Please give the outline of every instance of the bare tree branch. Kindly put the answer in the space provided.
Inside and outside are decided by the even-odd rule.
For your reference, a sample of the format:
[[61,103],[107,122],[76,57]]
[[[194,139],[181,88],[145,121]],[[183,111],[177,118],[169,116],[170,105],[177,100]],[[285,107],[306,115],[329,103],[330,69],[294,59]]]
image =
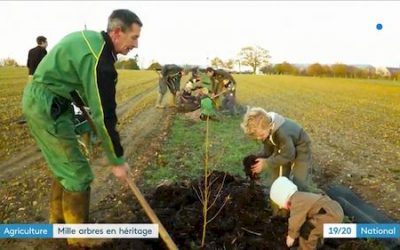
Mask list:
[[208,220],[206,224],[210,223],[210,222],[216,218],[225,206],[230,199],[231,199],[230,196],[229,194],[227,197],[226,196],[224,202],[214,216],[209,220]]
[[258,236],[262,236],[262,234],[254,231],[252,231],[243,227],[241,227],[241,229],[247,232]]
[[202,204],[203,205],[204,204],[203,201],[203,197],[200,197],[200,196],[195,187],[193,186],[192,185],[193,190],[194,190],[196,195]]
[[224,184],[226,177],[227,174],[225,172],[224,177],[219,188],[214,200],[213,201],[212,203],[208,208],[209,211],[215,203],[216,201],[220,196],[221,191],[223,186],[224,186]]

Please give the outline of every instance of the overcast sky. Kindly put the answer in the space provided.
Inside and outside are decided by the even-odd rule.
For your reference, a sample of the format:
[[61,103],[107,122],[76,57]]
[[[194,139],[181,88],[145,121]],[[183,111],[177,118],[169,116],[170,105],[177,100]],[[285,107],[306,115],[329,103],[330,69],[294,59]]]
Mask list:
[[[209,59],[217,56],[223,59],[235,58],[242,47],[258,45],[269,51],[272,63],[287,61],[291,63],[310,63],[319,62],[325,64],[331,64],[339,62],[349,64],[371,64],[375,66],[383,66],[400,67],[400,2],[389,1],[385,2],[379,1],[310,1],[306,2],[294,1],[279,2],[269,1],[259,1],[251,2],[245,1],[124,1],[120,2],[102,1],[66,1],[52,2],[28,1],[6,2],[0,1],[0,59],[8,57],[16,59],[21,64],[25,64],[28,50],[36,45],[35,39],[39,34],[48,37],[49,50],[66,34],[83,29],[85,24],[88,29],[99,31],[105,29],[108,17],[113,9],[124,8],[132,10],[140,17],[144,25],[139,43],[139,48],[130,52],[129,57],[139,54],[139,64],[146,67],[153,59],[163,64],[169,63],[206,65]],[[380,31],[376,27],[378,22],[384,26]]]

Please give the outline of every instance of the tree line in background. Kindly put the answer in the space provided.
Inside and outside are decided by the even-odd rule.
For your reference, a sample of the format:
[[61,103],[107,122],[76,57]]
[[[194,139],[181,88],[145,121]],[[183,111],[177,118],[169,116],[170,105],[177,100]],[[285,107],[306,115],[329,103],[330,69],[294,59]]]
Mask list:
[[[137,56],[136,54],[135,58],[124,58],[119,60],[115,63],[115,67],[118,69],[125,69],[138,70],[140,69],[137,62]],[[19,66],[26,67],[17,63],[17,61],[11,58],[0,59],[0,68],[1,66],[6,67],[21,67]]]
[[126,60],[118,60],[115,64],[116,69],[121,69],[136,70],[140,70],[140,69],[136,60],[132,58],[130,58]]
[[241,66],[248,66],[252,68],[252,73],[256,73],[258,69],[264,65],[268,65],[268,59],[270,58],[268,50],[265,49],[259,46],[252,47],[251,45],[246,47],[242,48],[238,55],[238,59],[229,59],[225,61],[218,57],[212,58],[210,61],[210,65],[215,68],[222,68],[231,71],[235,68],[235,64],[238,65],[239,70],[238,71],[242,73]]
[[15,60],[11,58],[4,58],[6,59],[1,59],[0,62],[0,66],[11,67],[17,67],[19,66],[16,60]]
[[[383,79],[400,80],[400,68],[381,68],[377,69],[370,65],[364,65],[360,66],[348,65],[342,63],[338,63],[330,65],[325,65],[318,63],[307,65],[291,64],[286,62],[275,64],[270,64],[268,60],[270,57],[268,50],[258,46],[249,46],[241,49],[237,59],[229,59],[225,61],[218,57],[211,59],[210,63],[212,67],[225,69],[232,72],[239,73],[260,73],[265,74],[288,75],[313,76],[316,77],[335,77],[354,78],[377,79]],[[242,71],[240,66],[247,66],[251,68],[251,71]],[[237,65],[238,71],[234,72],[235,64]]]
[[[360,78],[375,79],[380,78],[385,75],[380,73],[373,67],[366,67],[360,68],[355,66],[343,64],[339,63],[331,65],[324,65],[317,63],[312,64],[305,67],[303,66],[298,66],[291,64],[287,62],[277,64],[273,65],[267,65],[260,68],[260,72],[267,74],[292,75],[308,76],[321,77],[333,77],[356,78]],[[400,74],[398,72],[394,79],[399,79]]]
[[135,58],[127,58],[123,57],[118,60],[115,64],[115,68],[118,69],[138,70],[140,70],[140,68],[138,64],[138,54],[137,54],[133,57]]
[[[257,74],[255,73],[285,75],[297,75],[302,76],[325,77],[363,78],[366,79],[383,79],[400,80],[400,68],[375,68],[369,65],[359,66],[349,65],[338,63],[331,65],[325,65],[318,63],[307,65],[291,64],[286,62],[275,64],[270,64],[269,61],[270,56],[269,51],[259,46],[248,46],[243,48],[239,51],[237,59],[229,58],[231,59],[224,60],[218,57],[213,58],[208,62],[211,66],[217,69],[222,68],[234,73]],[[137,54],[132,58],[120,58],[115,64],[115,68],[120,69],[140,70],[138,63],[138,56]],[[0,66],[19,66],[15,60],[11,58],[0,60]],[[146,69],[151,70],[161,67],[161,66],[158,62],[154,62]],[[246,66],[251,68],[251,71],[243,71],[241,66]],[[189,68],[190,65],[185,65],[185,68]]]

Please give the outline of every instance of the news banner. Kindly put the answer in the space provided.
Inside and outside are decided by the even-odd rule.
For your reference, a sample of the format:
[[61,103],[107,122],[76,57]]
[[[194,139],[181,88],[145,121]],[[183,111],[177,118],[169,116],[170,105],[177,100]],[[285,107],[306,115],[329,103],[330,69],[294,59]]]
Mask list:
[[377,239],[382,238],[393,238],[397,239],[400,238],[400,224],[351,224],[340,223],[336,224],[323,224],[323,237],[326,238],[373,238]]
[[[57,238],[140,238],[144,239],[149,238],[159,238],[159,229],[157,224],[0,224],[0,238]],[[382,238],[400,238],[400,224],[349,224],[324,224],[323,229],[323,234],[324,238],[373,238],[377,239]]]
[[140,238],[144,239],[149,238],[159,238],[159,231],[158,224],[0,224],[0,238],[56,238]]

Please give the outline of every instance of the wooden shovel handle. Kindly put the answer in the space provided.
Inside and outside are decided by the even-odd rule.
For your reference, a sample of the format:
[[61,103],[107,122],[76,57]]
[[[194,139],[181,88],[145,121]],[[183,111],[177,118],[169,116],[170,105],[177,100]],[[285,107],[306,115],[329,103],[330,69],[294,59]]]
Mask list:
[[162,239],[166,245],[170,250],[174,250],[178,249],[176,245],[154,212],[136,185],[133,181],[126,178],[126,180],[130,188],[139,202],[139,203],[144,210],[151,221],[152,223],[160,225],[159,226],[159,233]]

